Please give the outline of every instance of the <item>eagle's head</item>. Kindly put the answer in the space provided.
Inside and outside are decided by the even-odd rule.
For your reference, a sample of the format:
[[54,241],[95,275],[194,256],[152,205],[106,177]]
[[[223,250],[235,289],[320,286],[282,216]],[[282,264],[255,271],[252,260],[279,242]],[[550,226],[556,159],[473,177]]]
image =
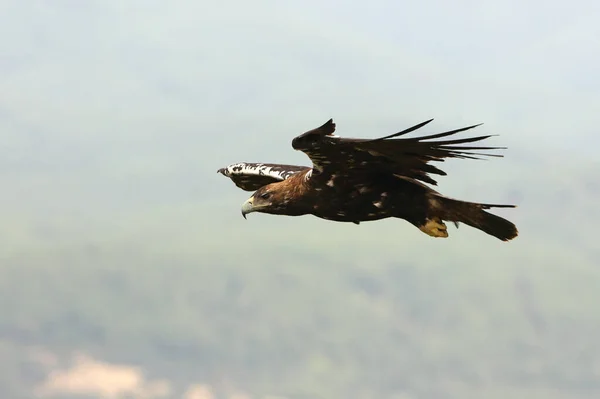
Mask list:
[[304,213],[299,211],[295,199],[295,191],[289,181],[283,181],[266,185],[257,190],[242,206],[241,212],[245,219],[247,214],[253,212],[257,212],[282,215],[298,215]]
[[257,190],[242,206],[241,211],[244,218],[246,218],[246,214],[253,212],[272,213],[278,213],[277,211],[282,205],[279,200],[279,191],[277,187],[278,183],[273,183],[264,186]]

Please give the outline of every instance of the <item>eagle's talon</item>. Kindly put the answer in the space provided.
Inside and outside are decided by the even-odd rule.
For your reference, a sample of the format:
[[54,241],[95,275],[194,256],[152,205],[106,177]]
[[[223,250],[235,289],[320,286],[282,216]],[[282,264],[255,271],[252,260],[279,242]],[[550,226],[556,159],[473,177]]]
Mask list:
[[418,228],[427,235],[434,237],[441,237],[445,238],[448,237],[447,227],[441,219],[437,218],[433,218],[431,219],[427,219],[425,224],[424,224]]

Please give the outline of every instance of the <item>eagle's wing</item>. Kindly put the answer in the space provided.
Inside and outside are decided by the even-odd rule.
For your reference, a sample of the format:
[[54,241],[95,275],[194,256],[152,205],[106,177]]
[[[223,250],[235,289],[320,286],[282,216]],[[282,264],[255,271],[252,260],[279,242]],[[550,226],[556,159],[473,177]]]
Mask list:
[[240,162],[232,164],[218,170],[218,172],[229,178],[240,188],[247,191],[255,191],[265,185],[279,181],[283,181],[292,175],[300,172],[310,170],[310,167],[302,166],[277,164]]
[[501,157],[502,155],[473,152],[483,150],[503,149],[506,147],[472,146],[460,146],[460,144],[470,143],[486,139],[492,135],[472,137],[460,139],[449,139],[434,141],[429,140],[447,137],[476,127],[480,124],[431,135],[412,138],[396,138],[418,129],[430,123],[433,119],[418,124],[400,132],[376,139],[365,139],[343,138],[334,135],[335,129],[335,124],[331,118],[324,125],[298,136],[292,140],[292,147],[307,154],[313,163],[312,179],[321,175],[327,178],[334,173],[348,173],[364,171],[374,172],[378,171],[392,173],[405,178],[418,180],[435,185],[438,183],[428,174],[446,175],[445,172],[430,164],[429,161],[444,161],[444,158],[462,158],[479,159],[478,156],[488,156]]

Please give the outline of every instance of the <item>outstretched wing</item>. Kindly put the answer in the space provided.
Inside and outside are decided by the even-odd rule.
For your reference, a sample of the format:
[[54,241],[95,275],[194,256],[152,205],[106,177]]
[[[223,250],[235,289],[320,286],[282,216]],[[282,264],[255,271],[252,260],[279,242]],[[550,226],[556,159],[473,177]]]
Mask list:
[[240,188],[247,191],[255,191],[265,185],[279,181],[283,181],[292,175],[300,172],[310,170],[310,168],[305,166],[288,165],[261,163],[253,163],[242,162],[233,164],[216,171],[229,178]]
[[325,178],[337,172],[343,172],[347,174],[349,170],[374,172],[378,171],[392,173],[405,178],[414,179],[434,185],[438,184],[429,174],[442,175],[447,173],[428,163],[432,161],[444,161],[444,158],[459,158],[480,159],[479,156],[503,157],[496,154],[484,154],[472,151],[502,149],[506,147],[473,146],[473,145],[462,146],[460,145],[475,142],[491,137],[491,135],[473,137],[458,139],[449,139],[434,141],[429,140],[447,137],[476,127],[480,124],[431,135],[412,138],[396,138],[416,130],[430,123],[433,119],[423,122],[397,133],[375,139],[342,138],[334,135],[335,129],[335,124],[331,118],[323,125],[294,138],[292,142],[292,147],[307,154],[313,163],[312,179],[322,174]]

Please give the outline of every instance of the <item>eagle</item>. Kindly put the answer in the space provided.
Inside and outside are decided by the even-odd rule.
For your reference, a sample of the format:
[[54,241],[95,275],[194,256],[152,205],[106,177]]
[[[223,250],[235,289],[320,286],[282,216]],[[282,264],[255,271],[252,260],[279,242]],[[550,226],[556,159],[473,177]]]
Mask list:
[[508,220],[486,211],[492,208],[515,208],[517,205],[489,204],[463,201],[444,196],[430,187],[438,184],[431,175],[446,176],[445,172],[431,163],[442,162],[447,158],[480,159],[485,156],[498,157],[503,155],[475,152],[507,148],[471,144],[493,136],[488,135],[455,139],[455,134],[476,128],[479,124],[440,133],[410,138],[404,136],[430,123],[431,119],[396,133],[375,139],[345,138],[335,135],[336,124],[330,119],[321,126],[293,138],[291,144],[293,149],[305,153],[312,162],[312,167],[269,163],[238,162],[216,171],[231,179],[236,186],[246,191],[255,191],[243,204],[241,210],[243,217],[252,212],[289,216],[312,215],[329,221],[359,223],[387,218],[403,219],[431,237],[448,238],[447,222],[453,222],[457,228],[460,222],[507,242],[519,235],[516,226]]

